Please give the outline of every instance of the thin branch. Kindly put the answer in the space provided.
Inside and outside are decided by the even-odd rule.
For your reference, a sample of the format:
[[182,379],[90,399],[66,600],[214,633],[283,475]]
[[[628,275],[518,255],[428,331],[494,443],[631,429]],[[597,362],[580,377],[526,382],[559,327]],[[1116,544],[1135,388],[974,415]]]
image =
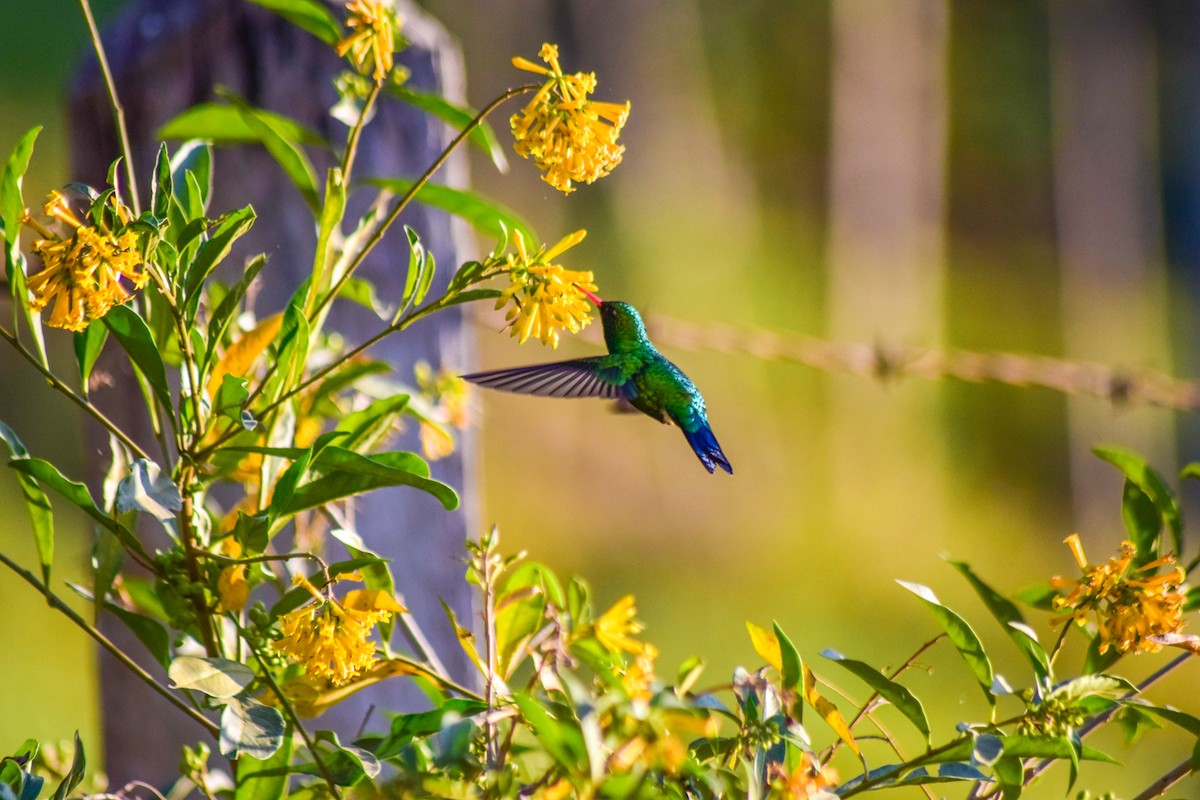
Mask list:
[[1132,800],[1152,800],[1161,796],[1171,787],[1192,773],[1192,759],[1189,757],[1162,776]]
[[116,90],[115,84],[100,35],[88,0],[78,0],[88,26],[90,36],[109,98],[109,102],[118,134],[123,158],[132,208],[135,216],[140,214],[140,204],[138,188],[135,177],[131,145],[125,120],[124,110]]
[[334,798],[341,799],[342,795],[327,766],[321,757],[313,740],[300,720],[292,704],[284,694],[272,674],[270,667],[258,650],[246,636],[243,628],[238,624],[238,629],[242,639],[246,642],[249,649],[261,666],[261,675],[266,681],[276,696],[285,713],[304,741],[310,752],[317,767],[328,786]]
[[78,394],[58,378],[21,344],[15,335],[0,326],[0,338],[4,339],[44,377],[49,385],[80,407],[133,452],[144,459],[151,460],[144,450],[102,412],[89,401]]
[[339,293],[345,284],[409,203],[441,167],[449,157],[486,118],[489,114],[509,99],[540,88],[541,84],[527,84],[504,92],[476,115],[454,138],[423,174],[396,203],[378,228],[365,243],[363,247],[350,263],[329,292],[320,301],[317,308],[319,314]]
[[[1172,660],[1138,684],[1135,689],[1125,694],[1120,700],[1124,701],[1129,700],[1149,689],[1179,667],[1193,655],[1185,652]],[[1119,705],[1090,719],[1080,729],[1078,734],[1080,741],[1108,721],[1122,707]],[[1027,769],[1025,785],[1029,785],[1055,762],[1051,759],[1044,759]]]
[[0,552],[0,561],[41,593],[46,599],[49,605],[62,613],[95,640],[125,666],[154,690],[198,723],[205,727],[215,738],[219,733],[219,726],[177,697],[159,683],[148,673],[98,630],[80,616],[31,573],[8,558],[4,553]]

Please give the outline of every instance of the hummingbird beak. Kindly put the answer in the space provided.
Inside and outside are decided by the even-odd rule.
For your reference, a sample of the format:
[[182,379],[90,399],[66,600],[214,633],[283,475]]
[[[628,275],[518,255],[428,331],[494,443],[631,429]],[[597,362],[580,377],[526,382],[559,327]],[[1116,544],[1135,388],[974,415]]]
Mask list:
[[575,287],[586,296],[598,307],[602,306],[603,302],[597,295],[585,289],[578,284],[574,284]]

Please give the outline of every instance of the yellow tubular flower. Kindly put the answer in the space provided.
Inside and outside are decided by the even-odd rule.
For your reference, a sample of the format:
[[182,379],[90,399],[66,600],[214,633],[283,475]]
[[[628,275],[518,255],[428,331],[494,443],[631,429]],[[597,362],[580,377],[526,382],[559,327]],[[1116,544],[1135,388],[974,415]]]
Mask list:
[[566,194],[574,191],[574,182],[590,183],[608,174],[621,160],[624,150],[617,140],[630,112],[630,103],[619,104],[589,100],[588,95],[595,91],[597,81],[594,73],[564,74],[558,60],[557,47],[547,43],[542,46],[539,56],[550,68],[544,67],[518,56],[512,62],[516,68],[546,76],[547,80],[522,111],[512,117],[510,123],[514,138],[514,148],[523,158],[532,158],[543,174],[543,180]]
[[521,233],[514,231],[513,238],[517,253],[507,255],[501,269],[510,280],[509,286],[503,290],[495,305],[497,311],[511,302],[512,306],[506,314],[506,327],[521,344],[533,337],[555,348],[558,344],[560,329],[577,333],[591,321],[591,308],[581,289],[596,292],[592,271],[572,271],[550,261],[585,238],[586,231],[580,230],[564,238],[552,247],[529,254]]
[[[92,320],[103,317],[113,306],[125,303],[132,297],[131,289],[139,289],[149,280],[141,259],[139,235],[131,229],[111,230],[104,227],[83,224],[70,209],[64,196],[53,191],[44,207],[45,215],[59,222],[66,235],[56,235],[25,215],[21,221],[43,237],[33,242],[32,249],[42,260],[44,269],[28,277],[27,285],[32,295],[29,302],[31,310],[39,312],[54,303],[46,322],[49,326],[82,332]],[[123,227],[130,220],[129,210],[114,199],[113,204],[116,218]]]
[[336,53],[343,58],[349,53],[351,62],[365,75],[369,70],[376,83],[383,82],[394,67],[395,31],[400,25],[400,20],[391,4],[382,0],[355,0],[346,4],[348,34],[336,44]]
[[[376,665],[375,646],[370,637],[375,626],[401,608],[391,596],[374,590],[354,590],[342,602],[316,594],[318,600],[282,616],[280,626],[284,637],[272,643],[275,649],[303,665],[308,676],[325,679],[333,686],[341,686]],[[312,592],[317,592],[308,581],[298,577],[298,581]]]
[[1179,632],[1183,625],[1182,608],[1186,593],[1181,589],[1185,576],[1183,569],[1176,566],[1156,575],[1157,569],[1174,565],[1174,556],[1169,555],[1132,570],[1130,566],[1136,550],[1128,540],[1122,543],[1120,553],[1104,564],[1088,565],[1077,533],[1066,540],[1083,574],[1076,582],[1057,576],[1050,583],[1056,589],[1071,588],[1068,594],[1053,599],[1055,608],[1072,610],[1068,617],[1082,626],[1094,612],[1097,620],[1100,639],[1099,652],[1104,653],[1111,646],[1121,653],[1159,651],[1162,646],[1151,637]]
[[837,786],[838,774],[832,767],[821,765],[809,752],[802,752],[800,762],[790,774],[782,764],[772,764],[768,776],[772,796],[795,798],[802,800],[821,800],[837,798],[831,790]]
[[594,638],[607,650],[614,653],[622,651],[637,655],[642,653],[651,646],[631,638],[644,630],[644,626],[634,619],[637,613],[634,595],[626,595],[619,600],[596,621],[593,627]]

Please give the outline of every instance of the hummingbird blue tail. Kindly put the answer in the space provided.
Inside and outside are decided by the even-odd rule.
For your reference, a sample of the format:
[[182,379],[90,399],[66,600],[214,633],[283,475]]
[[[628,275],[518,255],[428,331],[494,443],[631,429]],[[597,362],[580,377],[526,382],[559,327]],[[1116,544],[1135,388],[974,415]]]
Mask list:
[[690,432],[685,429],[683,434],[701,462],[711,475],[718,465],[729,474],[734,474],[731,465],[721,449],[710,427],[706,424],[702,424],[695,430]]

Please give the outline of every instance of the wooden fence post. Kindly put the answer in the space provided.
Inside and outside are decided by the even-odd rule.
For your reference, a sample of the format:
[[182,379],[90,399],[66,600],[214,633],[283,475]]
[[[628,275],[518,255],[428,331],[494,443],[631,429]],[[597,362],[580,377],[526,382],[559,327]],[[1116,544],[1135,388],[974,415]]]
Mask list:
[[[261,8],[239,0],[137,0],[105,32],[106,47],[126,111],[139,181],[146,191],[156,149],[155,129],[186,107],[214,99],[214,86],[227,87],[254,105],[288,115],[337,142],[346,130],[327,113],[337,98],[332,79],[346,64],[319,40]],[[464,539],[475,527],[471,437],[466,435],[455,455],[432,464],[434,476],[461,491],[464,507],[450,514],[425,494],[401,488],[376,492],[358,504],[358,528],[371,548],[391,559],[399,590],[452,675],[471,682],[470,668],[439,606],[443,598],[464,621],[472,618],[471,598],[463,577]],[[261,146],[217,150],[212,213],[253,204],[259,221],[230,261],[261,252],[270,254],[256,305],[261,314],[280,310],[311,264],[315,240],[314,220],[300,196]],[[181,744],[196,741],[199,729],[127,676],[119,663],[101,657],[102,705],[109,777],[115,788],[136,777],[162,787],[175,777]],[[384,99],[360,142],[356,175],[417,177],[441,151],[451,135],[443,123],[409,106]],[[71,96],[73,177],[89,183],[101,184],[119,148],[94,58],[83,70]],[[410,85],[462,101],[463,79],[460,55],[444,30],[410,3],[399,2],[404,34],[411,44],[397,59],[411,71]],[[399,379],[410,377],[416,360],[463,370],[472,356],[460,306],[405,331],[402,342],[386,340],[370,352],[390,363]],[[420,705],[420,695],[402,678],[368,689],[323,716],[320,725],[353,737],[372,705],[391,710]],[[403,215],[443,267],[433,288],[445,287],[452,266],[464,260],[462,229],[443,214],[417,205]],[[365,262],[360,273],[374,282],[383,297],[399,297],[408,260],[407,242],[397,226]],[[334,308],[331,327],[359,341],[382,324],[362,309]],[[93,391],[98,403],[117,412],[135,398],[136,386],[117,375],[113,387]],[[434,181],[461,185],[465,178],[465,159],[449,162]],[[350,216],[366,207],[368,191],[351,198]],[[91,432],[90,454],[104,451],[99,431]],[[415,432],[408,432],[398,446],[416,450]],[[98,456],[91,475],[100,476],[106,465]],[[121,638],[133,653],[142,648],[127,635]],[[322,154],[312,153],[320,175],[324,173]],[[373,727],[382,727],[385,718],[373,716]],[[115,636],[124,634],[111,624],[106,629]]]

